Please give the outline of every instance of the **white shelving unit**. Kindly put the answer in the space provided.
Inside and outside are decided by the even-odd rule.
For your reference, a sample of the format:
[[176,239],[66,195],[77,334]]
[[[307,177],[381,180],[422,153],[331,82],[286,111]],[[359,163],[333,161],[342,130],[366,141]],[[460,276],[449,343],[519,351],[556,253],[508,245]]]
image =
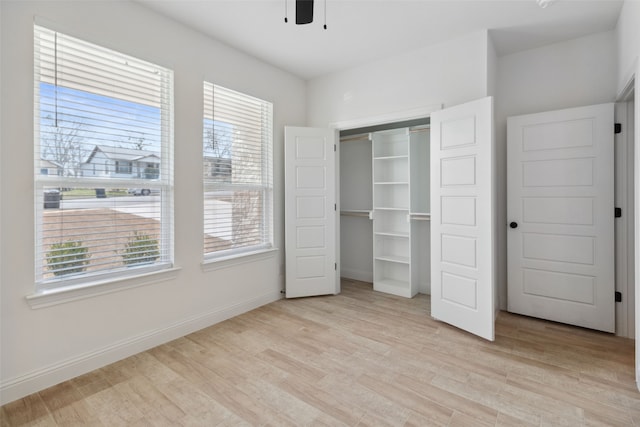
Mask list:
[[412,252],[410,214],[411,202],[410,191],[409,130],[405,128],[373,133],[371,137],[373,145],[373,211],[374,255],[374,290],[410,298],[417,294],[417,284],[411,272],[411,256]]

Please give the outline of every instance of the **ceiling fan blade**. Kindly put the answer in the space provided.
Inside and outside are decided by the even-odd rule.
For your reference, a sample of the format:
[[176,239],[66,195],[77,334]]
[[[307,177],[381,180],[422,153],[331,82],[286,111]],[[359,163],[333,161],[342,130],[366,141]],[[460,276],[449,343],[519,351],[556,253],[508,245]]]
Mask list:
[[296,0],[296,24],[300,25],[301,24],[308,24],[313,22],[313,12],[314,0]]

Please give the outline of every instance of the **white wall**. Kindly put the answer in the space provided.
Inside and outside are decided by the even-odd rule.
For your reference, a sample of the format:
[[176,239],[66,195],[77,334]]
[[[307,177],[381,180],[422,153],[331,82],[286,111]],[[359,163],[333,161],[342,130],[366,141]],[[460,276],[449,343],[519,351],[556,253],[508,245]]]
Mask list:
[[385,115],[438,104],[450,106],[487,96],[487,32],[483,31],[466,35],[453,40],[430,46],[313,79],[308,82],[308,125],[313,126],[327,126],[331,123]]
[[[283,125],[305,125],[306,85],[302,80],[201,35],[129,1],[4,2],[0,3],[1,26],[1,148],[3,155],[0,171],[1,241],[0,394],[4,403],[222,319],[279,298],[284,283],[281,275],[283,260],[282,249],[269,258],[205,273],[202,268],[202,163],[201,158],[202,124],[202,83],[203,79],[273,102],[274,114],[276,247],[283,247]],[[34,292],[33,122],[33,23],[35,15],[55,24],[56,29],[87,40],[173,69],[175,78],[175,253],[178,272],[165,281],[40,309],[31,309],[24,298]]]
[[500,101],[500,112],[507,112],[511,115],[525,114],[549,110],[614,101],[616,93],[616,41],[615,32],[610,31],[505,56],[498,58],[498,94]]
[[498,226],[498,280],[500,304],[501,309],[506,309],[507,293],[506,271],[507,267],[506,225],[508,221],[506,214],[506,152],[507,148],[506,135],[506,119],[510,116],[609,102],[614,102],[616,95],[616,41],[615,32],[611,31],[592,35],[568,41],[504,56],[498,59],[498,79],[496,103],[496,141],[498,153],[499,176],[498,191],[498,224],[503,226]]

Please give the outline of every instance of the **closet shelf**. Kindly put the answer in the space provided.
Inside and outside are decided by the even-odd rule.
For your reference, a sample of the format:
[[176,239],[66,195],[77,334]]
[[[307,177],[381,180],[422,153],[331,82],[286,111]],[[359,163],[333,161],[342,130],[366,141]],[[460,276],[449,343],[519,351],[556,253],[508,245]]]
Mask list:
[[374,231],[375,235],[384,236],[396,237],[405,238],[409,238],[411,233],[407,232],[397,231],[386,230],[384,231]]
[[408,159],[408,155],[395,155],[391,156],[381,156],[373,157],[374,160],[387,160],[404,159]]
[[410,259],[409,257],[393,255],[379,255],[374,257],[376,260],[390,262],[404,264],[410,264]]
[[397,280],[389,278],[379,278],[376,283],[377,291],[383,292],[404,297],[412,298],[410,290],[410,283],[406,281]]
[[374,185],[407,185],[410,183],[406,181],[382,181],[380,182],[374,182]]

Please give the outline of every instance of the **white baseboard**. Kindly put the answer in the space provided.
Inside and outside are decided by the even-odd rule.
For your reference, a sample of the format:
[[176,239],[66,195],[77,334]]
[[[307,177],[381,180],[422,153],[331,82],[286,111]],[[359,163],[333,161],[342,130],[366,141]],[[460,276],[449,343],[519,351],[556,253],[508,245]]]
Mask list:
[[151,331],[110,345],[95,351],[89,352],[8,380],[0,383],[0,406],[99,368],[178,338],[283,298],[279,291],[274,291],[230,306],[199,314],[175,323],[169,326]]
[[370,271],[365,271],[345,268],[343,267],[340,271],[340,276],[349,279],[367,282],[373,282],[373,273]]

